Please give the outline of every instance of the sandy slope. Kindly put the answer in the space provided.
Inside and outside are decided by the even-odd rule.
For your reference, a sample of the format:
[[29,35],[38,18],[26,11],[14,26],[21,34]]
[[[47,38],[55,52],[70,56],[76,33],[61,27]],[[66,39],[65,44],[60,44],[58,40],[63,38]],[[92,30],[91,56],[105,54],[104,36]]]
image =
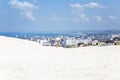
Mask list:
[[39,46],[41,45],[34,42],[12,38],[11,38],[0,36],[0,80],[120,80],[120,46],[116,46],[98,47],[91,47],[77,48],[67,49],[63,48],[45,47]]

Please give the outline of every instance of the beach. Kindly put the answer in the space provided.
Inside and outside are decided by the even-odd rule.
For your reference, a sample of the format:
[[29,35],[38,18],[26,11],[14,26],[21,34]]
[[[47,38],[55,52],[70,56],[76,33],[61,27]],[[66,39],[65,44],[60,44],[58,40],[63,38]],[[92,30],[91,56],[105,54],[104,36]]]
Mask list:
[[75,48],[48,47],[42,46],[39,44],[35,42],[31,41],[8,37],[0,36],[0,80],[120,80],[120,75],[119,77],[120,71],[120,46],[102,46],[104,47],[92,46]]

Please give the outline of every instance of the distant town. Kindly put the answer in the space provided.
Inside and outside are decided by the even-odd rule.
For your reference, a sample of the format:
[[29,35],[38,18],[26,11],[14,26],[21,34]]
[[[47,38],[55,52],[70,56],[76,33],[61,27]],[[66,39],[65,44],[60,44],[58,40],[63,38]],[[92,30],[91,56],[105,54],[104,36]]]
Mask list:
[[38,43],[43,46],[53,46],[57,47],[72,48],[80,47],[93,46],[105,46],[116,45],[120,45],[120,32],[89,32],[81,33],[83,32],[78,32],[73,34],[79,34],[76,36],[65,36],[61,35],[53,36],[45,37],[47,36],[36,36],[28,37],[25,35],[22,37],[16,36],[16,37],[29,40],[32,41],[34,41]]

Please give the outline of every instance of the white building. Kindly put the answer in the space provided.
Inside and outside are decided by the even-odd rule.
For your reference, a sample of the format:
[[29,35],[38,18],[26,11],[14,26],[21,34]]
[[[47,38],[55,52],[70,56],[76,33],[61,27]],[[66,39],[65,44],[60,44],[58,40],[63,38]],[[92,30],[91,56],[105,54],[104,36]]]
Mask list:
[[48,42],[48,40],[40,40],[40,44],[43,46],[51,46],[51,44],[52,43]]
[[67,39],[65,44],[69,46],[76,46],[76,40],[71,39]]
[[92,43],[93,47],[94,46],[98,45],[98,40],[93,40]]

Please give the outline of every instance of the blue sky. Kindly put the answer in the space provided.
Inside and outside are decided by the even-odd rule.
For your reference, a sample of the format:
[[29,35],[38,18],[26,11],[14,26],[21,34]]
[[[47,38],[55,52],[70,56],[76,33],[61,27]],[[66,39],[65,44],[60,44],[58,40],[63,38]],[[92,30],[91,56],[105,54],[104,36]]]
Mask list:
[[119,6],[120,0],[1,0],[0,3],[0,32],[35,32],[54,31],[80,31],[107,30],[120,30],[120,9],[119,11],[120,5]]

